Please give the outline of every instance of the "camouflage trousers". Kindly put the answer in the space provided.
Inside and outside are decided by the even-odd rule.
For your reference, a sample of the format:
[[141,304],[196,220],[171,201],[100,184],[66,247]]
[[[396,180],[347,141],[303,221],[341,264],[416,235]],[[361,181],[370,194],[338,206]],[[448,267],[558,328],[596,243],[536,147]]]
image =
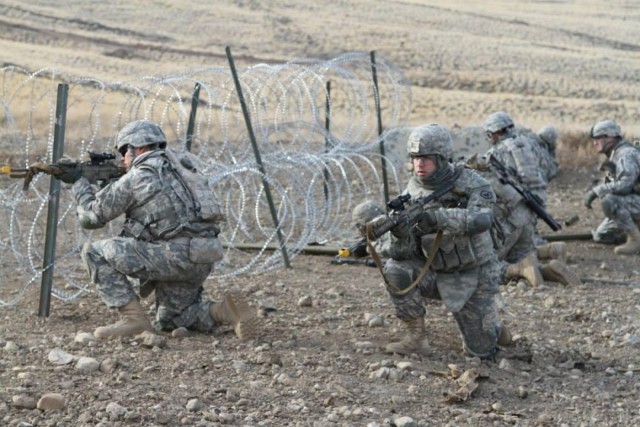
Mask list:
[[490,261],[470,271],[462,272],[452,281],[450,277],[438,284],[444,275],[429,271],[421,281],[406,294],[400,295],[401,290],[408,288],[418,276],[424,264],[424,260],[416,259],[401,261],[390,259],[385,263],[384,272],[388,283],[387,290],[395,307],[397,317],[403,319],[423,317],[426,313],[425,299],[443,300],[438,286],[447,286],[447,296],[444,302],[448,309],[453,305],[461,308],[451,312],[459,328],[465,352],[469,355],[484,358],[492,357],[496,350],[497,339],[503,324],[499,321],[496,303],[497,287],[500,276],[500,264],[495,261]]
[[535,251],[535,242],[534,238],[536,231],[536,226],[535,222],[528,223],[518,227],[516,227],[507,222],[503,222],[503,236],[496,244],[496,251],[499,259],[506,261],[508,263],[516,263],[520,261],[531,253]]
[[182,327],[209,333],[216,326],[209,313],[209,307],[213,302],[202,300],[203,284],[214,265],[193,263],[189,258],[189,240],[185,238],[171,241],[146,242],[130,238],[118,237],[88,243],[84,245],[81,255],[91,279],[103,301],[110,307],[122,307],[137,296],[130,278],[139,279],[141,284],[154,282],[156,295],[156,310],[155,327],[166,331]]
[[607,194],[601,198],[601,206],[606,218],[592,233],[595,241],[605,243],[611,243],[615,244],[624,242],[627,232],[634,229],[640,221],[640,195],[636,194],[624,195]]

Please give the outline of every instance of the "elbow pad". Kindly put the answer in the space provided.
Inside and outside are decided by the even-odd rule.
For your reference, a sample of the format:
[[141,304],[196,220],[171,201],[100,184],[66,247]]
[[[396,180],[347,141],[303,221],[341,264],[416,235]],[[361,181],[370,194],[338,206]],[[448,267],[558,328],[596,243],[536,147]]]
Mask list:
[[91,211],[86,210],[78,205],[77,212],[80,226],[85,229],[95,229],[102,228],[105,224],[100,221],[95,213]]
[[470,234],[478,234],[485,231],[489,230],[491,226],[493,218],[491,213],[482,212],[474,215],[472,219],[468,222],[467,227],[467,232]]

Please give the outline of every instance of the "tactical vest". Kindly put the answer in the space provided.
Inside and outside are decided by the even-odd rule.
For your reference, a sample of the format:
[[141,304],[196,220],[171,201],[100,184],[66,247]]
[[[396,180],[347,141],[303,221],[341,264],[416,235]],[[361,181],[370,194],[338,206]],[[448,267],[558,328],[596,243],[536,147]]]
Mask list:
[[197,205],[193,202],[193,197],[174,167],[162,151],[151,152],[142,162],[133,165],[134,170],[129,172],[136,174],[145,172],[155,176],[146,187],[136,188],[136,198],[141,201],[139,205],[133,208],[128,212],[123,229],[123,235],[147,241],[166,240],[179,236],[190,236],[206,234],[216,235],[219,230],[213,223],[199,223],[194,219]]
[[540,170],[540,162],[536,155],[534,150],[531,146],[532,142],[520,137],[518,138],[511,138],[501,141],[511,156],[523,185],[524,185],[531,191],[546,189],[546,182]]
[[[455,235],[445,232],[442,237],[439,247],[430,267],[436,272],[450,272],[463,270],[482,265],[495,257],[495,252],[493,248],[493,242],[489,230],[473,235],[460,234]],[[448,208],[454,207],[467,209],[468,196],[462,189],[447,194],[438,201],[428,205],[427,209]],[[412,179],[409,184],[408,191],[412,198],[416,198],[428,195],[430,191],[419,185]],[[420,237],[422,253],[427,256],[435,238],[436,234],[430,234]],[[465,183],[471,171],[465,170],[456,182],[456,189],[459,184],[462,188],[466,187]]]
[[[171,149],[166,149],[165,154],[171,165],[177,174],[178,178],[185,189],[188,196],[182,201],[188,208],[188,217],[190,222],[220,222],[223,218],[219,204],[212,189],[209,185],[208,179],[196,166],[201,164],[198,157],[187,151],[178,151]],[[185,192],[178,192],[182,196]]]

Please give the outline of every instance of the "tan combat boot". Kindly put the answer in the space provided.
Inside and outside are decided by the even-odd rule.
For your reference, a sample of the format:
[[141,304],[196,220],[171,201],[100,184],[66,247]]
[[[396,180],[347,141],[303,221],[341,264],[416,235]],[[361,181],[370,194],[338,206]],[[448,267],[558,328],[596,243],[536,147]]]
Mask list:
[[402,319],[406,326],[407,330],[407,335],[401,341],[388,344],[383,348],[386,353],[393,353],[405,355],[409,355],[415,353],[424,353],[428,348],[428,342],[426,337],[424,319],[425,318],[421,317],[417,318]]
[[243,298],[238,295],[231,296],[230,294],[226,294],[221,302],[210,305],[209,312],[214,321],[218,323],[233,326],[235,333],[239,338],[247,340],[256,339],[258,332],[258,328],[257,319],[248,303]]
[[545,260],[552,259],[556,259],[565,263],[567,251],[565,242],[553,242],[536,247],[538,259]]
[[506,274],[507,278],[511,279],[514,278],[524,278],[529,282],[532,287],[537,287],[544,282],[538,267],[535,255],[531,254],[515,264],[511,264],[507,267]]
[[557,260],[552,260],[541,268],[542,277],[546,280],[560,283],[566,286],[569,285],[577,286],[582,284],[582,280],[563,263]]
[[631,255],[640,253],[640,232],[637,227],[627,233],[627,240],[625,244],[615,247],[614,252],[617,254],[627,255]]
[[121,320],[113,324],[96,328],[94,332],[94,336],[99,339],[104,339],[114,337],[125,337],[134,336],[146,331],[152,331],[152,327],[138,299],[134,298],[124,306],[117,309],[121,316]]

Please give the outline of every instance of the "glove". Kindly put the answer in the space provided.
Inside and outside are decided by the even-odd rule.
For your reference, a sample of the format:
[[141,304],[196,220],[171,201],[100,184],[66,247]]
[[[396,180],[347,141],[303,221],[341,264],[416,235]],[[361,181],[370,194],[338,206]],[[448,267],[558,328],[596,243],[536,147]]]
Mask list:
[[409,227],[407,223],[402,222],[390,230],[391,234],[396,237],[396,238],[401,240],[406,238],[410,233],[409,232]]
[[434,211],[427,210],[422,212],[418,214],[415,228],[418,235],[428,234],[432,232],[436,228],[438,224],[437,217]]
[[591,209],[591,205],[593,201],[597,198],[597,194],[592,190],[590,190],[585,196],[583,200],[583,204],[586,208]]
[[79,180],[82,176],[82,171],[78,165],[67,165],[63,163],[57,165],[61,172],[55,174],[56,178],[68,184],[72,184]]

